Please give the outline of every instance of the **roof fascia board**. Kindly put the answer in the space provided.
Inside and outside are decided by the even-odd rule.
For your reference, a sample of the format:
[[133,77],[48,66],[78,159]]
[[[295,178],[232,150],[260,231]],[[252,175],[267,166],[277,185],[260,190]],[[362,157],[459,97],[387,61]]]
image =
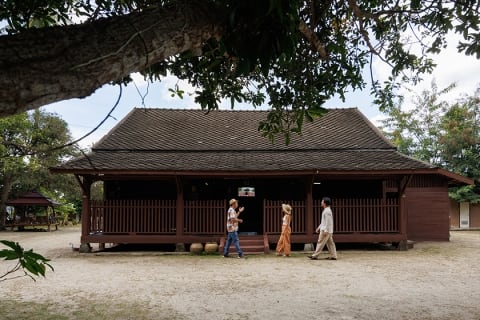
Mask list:
[[373,176],[381,176],[379,177],[419,174],[436,174],[441,175],[458,183],[470,185],[474,184],[473,179],[456,174],[443,169],[433,168],[434,169],[410,170],[392,170],[370,171],[357,170],[343,171],[313,171],[309,170],[303,171],[216,171],[132,171],[110,170],[82,170],[54,169],[59,173],[71,173],[77,175],[82,175],[95,176],[101,179],[108,179],[117,178],[120,176],[124,177],[161,176],[177,176],[226,177],[236,177],[255,176],[259,177],[278,176],[310,176],[334,178],[342,178],[342,179],[354,177],[358,178],[362,177],[367,178]]

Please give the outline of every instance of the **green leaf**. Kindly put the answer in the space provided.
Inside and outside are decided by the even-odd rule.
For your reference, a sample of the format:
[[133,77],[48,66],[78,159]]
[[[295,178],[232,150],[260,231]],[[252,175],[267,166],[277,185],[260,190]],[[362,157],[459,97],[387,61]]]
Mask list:
[[0,257],[3,257],[5,261],[6,260],[14,260],[19,258],[19,256],[13,251],[4,249],[6,250],[0,250]]

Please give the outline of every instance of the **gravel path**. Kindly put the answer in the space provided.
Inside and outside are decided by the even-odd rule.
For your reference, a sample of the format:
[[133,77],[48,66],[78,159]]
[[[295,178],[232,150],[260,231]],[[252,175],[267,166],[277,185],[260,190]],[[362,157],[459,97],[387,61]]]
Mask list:
[[[157,252],[141,252],[90,254],[80,254],[72,250],[69,244],[79,245],[80,231],[79,227],[65,227],[53,232],[0,232],[0,239],[18,241],[26,250],[31,248],[52,260],[54,272],[49,271],[46,278],[35,281],[25,278],[0,282],[0,295],[16,301],[47,303],[58,311],[63,309],[70,319],[76,319],[75,311],[79,311],[86,302],[102,303],[107,309],[121,306],[141,310],[137,319],[377,319],[480,319],[480,231],[451,231],[451,242],[420,242],[408,251],[366,250],[339,250],[337,261],[310,261],[303,252],[294,253],[291,258],[277,257],[273,254],[250,256],[245,260],[215,256],[167,255]],[[0,260],[0,272],[4,272],[12,263]],[[129,319],[133,317],[118,315],[116,319]]]

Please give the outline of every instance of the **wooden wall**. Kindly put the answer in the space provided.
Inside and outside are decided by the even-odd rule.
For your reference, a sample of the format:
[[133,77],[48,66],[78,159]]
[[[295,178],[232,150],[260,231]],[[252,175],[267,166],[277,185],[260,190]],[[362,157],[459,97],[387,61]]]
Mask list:
[[471,204],[470,207],[470,228],[480,228],[480,204]]
[[405,199],[407,214],[407,235],[409,240],[420,241],[449,241],[450,235],[450,202],[448,196],[448,190],[446,181],[426,176],[420,176],[415,178],[410,187],[406,188]]
[[450,199],[450,209],[449,213],[450,219],[450,227],[453,228],[459,228],[460,226],[460,215],[459,204],[457,201]]

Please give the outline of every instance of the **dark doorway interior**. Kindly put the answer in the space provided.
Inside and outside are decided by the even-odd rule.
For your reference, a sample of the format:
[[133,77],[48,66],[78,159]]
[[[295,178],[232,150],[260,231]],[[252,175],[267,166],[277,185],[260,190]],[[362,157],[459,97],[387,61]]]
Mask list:
[[262,198],[258,196],[254,197],[238,197],[239,203],[239,207],[245,207],[244,211],[238,216],[244,221],[239,226],[239,233],[256,234],[263,234],[263,209]]
[[[270,200],[303,200],[305,197],[305,183],[302,179],[284,178],[277,178],[275,179],[247,179],[235,181],[229,185],[234,186],[234,190],[232,190],[230,198],[235,198],[239,200],[239,206],[243,206],[245,209],[241,216],[243,222],[240,226],[240,233],[263,235],[263,202],[265,199]],[[246,188],[251,194],[242,193]],[[279,215],[282,208],[279,208]]]
[[259,235],[263,233],[263,207],[264,191],[266,184],[260,180],[233,178],[218,179],[210,178],[191,179],[185,187],[184,194],[186,200],[194,200],[225,199],[226,204],[225,211],[225,220],[228,208],[228,201],[233,198],[239,200],[239,207],[245,208],[240,217],[244,221],[239,225],[239,230],[242,234]]

